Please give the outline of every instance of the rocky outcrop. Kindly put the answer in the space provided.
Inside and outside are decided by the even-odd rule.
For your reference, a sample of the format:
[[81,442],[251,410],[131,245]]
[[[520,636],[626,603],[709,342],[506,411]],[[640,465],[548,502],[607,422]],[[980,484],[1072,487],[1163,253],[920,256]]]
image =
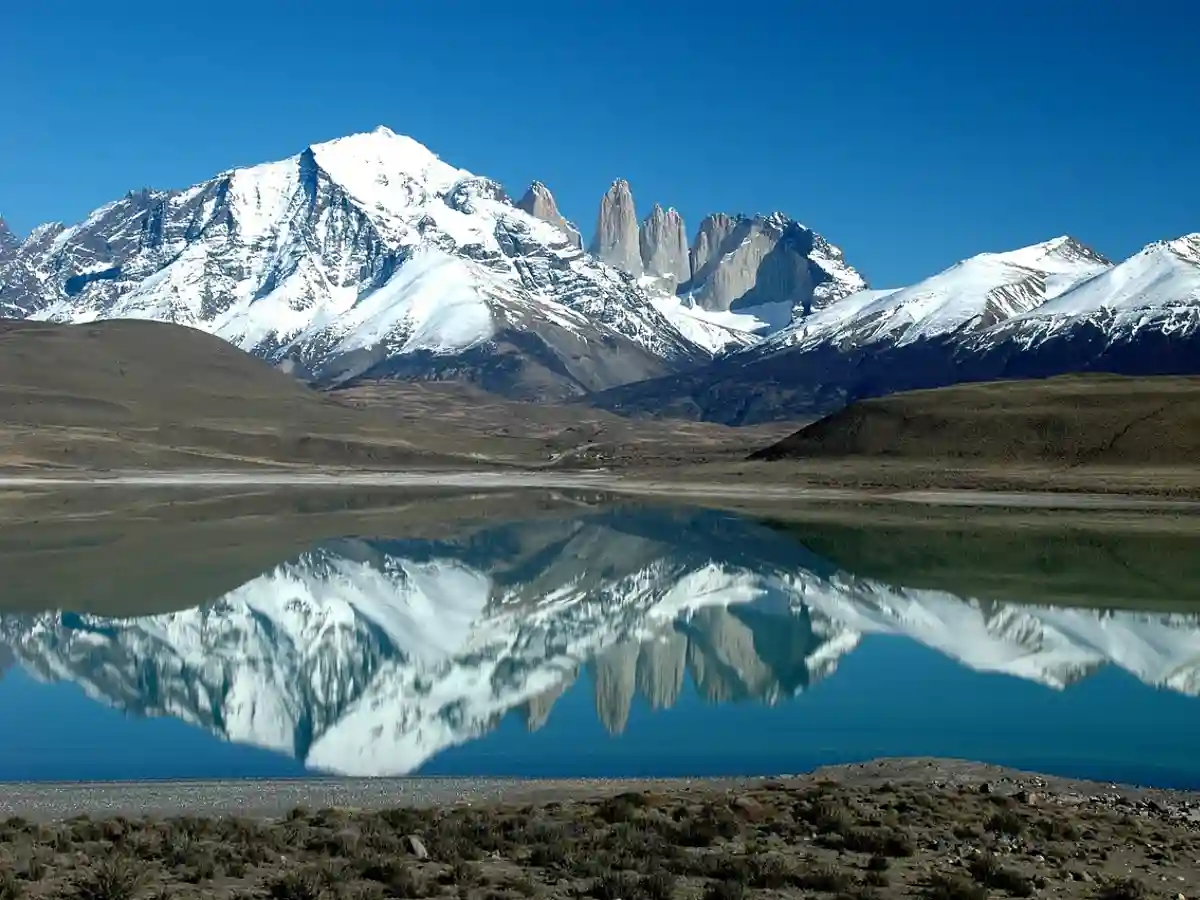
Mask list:
[[709,216],[702,222],[691,252],[692,277],[683,288],[700,307],[715,311],[750,308],[762,304],[789,304],[798,317],[866,287],[866,283],[853,269],[845,265],[841,252],[812,231],[783,215],[776,213],[769,216],[737,217],[721,214]]
[[541,220],[556,226],[566,233],[575,247],[582,248],[582,238],[576,226],[561,215],[554,198],[549,189],[541,181],[534,181],[517,204],[517,208]]
[[678,285],[687,282],[691,275],[688,241],[684,220],[674,208],[665,209],[656,202],[651,213],[642,223],[639,235],[640,255],[645,274],[654,277],[662,289],[674,292]]
[[700,225],[690,253],[691,273],[699,278],[710,272],[719,258],[720,249],[737,225],[739,219],[724,213],[716,213],[705,217]]
[[642,275],[643,270],[636,210],[629,183],[623,179],[615,180],[602,198],[591,253],[604,262],[635,277]]

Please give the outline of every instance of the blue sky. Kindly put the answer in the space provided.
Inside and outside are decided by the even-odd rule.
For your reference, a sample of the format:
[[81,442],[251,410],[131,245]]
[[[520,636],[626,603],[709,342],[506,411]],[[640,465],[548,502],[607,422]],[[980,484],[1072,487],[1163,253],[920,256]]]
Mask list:
[[384,124],[415,137],[455,164],[497,179],[517,194],[535,177],[550,185],[563,209],[590,237],[600,195],[614,177],[627,177],[643,214],[656,201],[679,208],[692,231],[708,211],[784,211],[828,236],[876,286],[906,284],[977,251],[1012,248],[1067,232],[1118,258],[1153,240],[1200,230],[1200,5],[1191,0],[950,0],[730,3],[627,0],[496,3],[479,0],[310,0],[306,3],[212,0],[190,4],[41,0],[5,8],[0,36],[6,86],[0,106],[0,213],[21,233],[46,220],[72,221],[132,188],[186,186],[226,168],[291,155],[309,143]]

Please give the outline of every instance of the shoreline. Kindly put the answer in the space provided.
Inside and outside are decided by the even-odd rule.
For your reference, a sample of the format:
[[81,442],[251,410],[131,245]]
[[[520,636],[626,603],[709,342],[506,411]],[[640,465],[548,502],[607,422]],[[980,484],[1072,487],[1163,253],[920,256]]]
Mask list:
[[776,501],[790,500],[829,503],[889,503],[915,506],[1001,507],[1013,509],[1134,510],[1192,513],[1200,512],[1200,499],[1161,496],[1132,492],[1099,492],[1064,490],[999,490],[983,488],[942,488],[844,487],[743,480],[696,481],[599,471],[560,473],[520,470],[442,470],[402,471],[283,471],[131,472],[51,474],[16,474],[0,472],[0,489],[165,488],[197,489],[220,488],[391,488],[469,490],[553,489],[566,490],[598,490],[625,495]]
[[630,791],[681,794],[748,791],[780,783],[792,789],[832,782],[854,789],[884,785],[956,790],[984,786],[999,795],[1033,791],[1077,801],[1098,797],[1172,806],[1192,811],[1191,819],[1200,829],[1200,790],[1153,787],[1071,778],[967,760],[926,757],[885,757],[862,762],[823,766],[806,773],[750,776],[610,778],[549,778],[450,776],[409,776],[390,778],[300,777],[296,778],[133,781],[0,782],[0,817],[21,816],[40,821],[62,820],[77,815],[104,816],[231,815],[267,818],[282,816],[297,807],[372,810],[400,807],[506,806],[601,799]]

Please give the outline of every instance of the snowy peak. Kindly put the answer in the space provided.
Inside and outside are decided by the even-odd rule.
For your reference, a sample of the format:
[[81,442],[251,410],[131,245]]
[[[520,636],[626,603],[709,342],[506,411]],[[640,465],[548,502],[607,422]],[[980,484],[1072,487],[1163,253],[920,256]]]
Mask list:
[[1185,263],[1200,266],[1200,233],[1192,233],[1170,241],[1164,242],[1163,247],[1166,251],[1176,256]]
[[1010,340],[1027,350],[1052,340],[1060,341],[1085,329],[1104,334],[1104,350],[1117,345],[1127,345],[1144,335],[1154,335],[1180,342],[1200,334],[1200,234],[1191,234],[1172,240],[1152,243],[1129,259],[1075,284],[1047,303],[994,329],[980,338],[981,345],[991,345]]
[[409,209],[426,205],[433,199],[445,195],[459,181],[473,177],[471,173],[448,164],[419,142],[380,126],[372,132],[352,135],[311,146],[307,152],[315,163],[359,203],[365,213],[378,216],[380,223],[389,224]]
[[987,258],[999,260],[1043,272],[1052,273],[1062,271],[1071,271],[1092,266],[1101,267],[1110,267],[1112,262],[1073,237],[1064,235],[1041,243],[1007,252],[982,254],[977,258]]
[[976,255],[910,287],[889,291],[862,291],[797,322],[767,342],[761,352],[771,352],[790,347],[813,349],[823,344],[855,349],[880,343],[901,346],[924,340],[960,337],[1038,308],[1049,299],[1106,270],[1111,264],[1072,238],[1063,237],[1011,251]]
[[0,304],[24,314],[55,321],[82,322],[105,318],[145,318],[177,322],[206,330],[314,381],[332,385],[357,377],[465,377],[519,397],[565,397],[662,374],[712,357],[655,308],[646,290],[579,250],[579,240],[557,213],[548,190],[533,190],[532,213],[513,204],[500,184],[447,163],[414,139],[382,128],[313,145],[287,159],[228,171],[183,191],[135,191],[69,228],[47,229],[24,242],[0,279]]

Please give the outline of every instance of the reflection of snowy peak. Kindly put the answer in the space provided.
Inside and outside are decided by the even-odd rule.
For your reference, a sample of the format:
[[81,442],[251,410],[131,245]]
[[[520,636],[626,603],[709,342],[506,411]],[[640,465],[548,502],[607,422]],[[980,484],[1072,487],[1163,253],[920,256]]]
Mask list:
[[90,696],[140,715],[172,715],[232,740],[294,754],[316,769],[349,774],[399,774],[416,770],[441,750],[484,734],[509,712],[523,715],[531,728],[541,727],[559,696],[584,673],[591,683],[599,716],[610,732],[623,731],[635,695],[658,709],[674,705],[688,678],[709,702],[781,700],[830,675],[866,634],[894,634],[915,640],[970,667],[1062,687],[1106,665],[1116,665],[1147,683],[1200,696],[1200,616],[1118,613],[1000,604],[884,584],[839,570],[786,537],[752,522],[717,513],[675,514],[623,509],[570,520],[542,520],[485,529],[452,541],[334,541],[286,562],[202,608],[127,620],[58,613],[0,616],[0,637],[22,666],[40,678],[78,682]]
[[1003,673],[1060,688],[1084,677],[1105,665],[1116,665],[1146,683],[1200,696],[1200,615],[1113,612],[994,603],[959,597],[938,591],[905,589],[840,573],[823,584],[801,578],[794,583],[797,596],[813,613],[851,632],[901,635],[934,649],[974,670]]
[[[131,192],[73,227],[45,226],[26,239],[0,271],[0,302],[40,319],[81,322],[104,318],[142,318],[172,321],[209,331],[268,359],[293,365],[312,377],[332,382],[405,360],[436,369],[435,361],[473,351],[478,358],[520,345],[537,360],[557,359],[578,391],[642,377],[707,357],[660,313],[632,280],[581,251],[562,229],[514,206],[498,184],[447,164],[419,143],[382,128],[309,147],[292,158],[227,172],[186,190]],[[572,361],[585,349],[592,358],[586,366]],[[627,358],[606,366],[603,360],[622,353]]]
[[[460,543],[339,541],[301,555],[200,609],[126,620],[67,614],[5,617],[2,636],[28,670],[44,678],[79,682],[91,696],[142,714],[176,716],[234,740],[294,753],[316,768],[359,775],[412,772],[439,750],[485,733],[505,714],[561,689],[610,648],[653,641],[699,609],[755,601],[771,592],[772,577],[707,559],[700,553],[671,554],[667,546],[602,518],[590,523],[500,528]],[[600,703],[615,727],[630,698],[609,696]],[[654,691],[657,664],[648,652],[641,680]],[[755,665],[732,660],[720,673],[727,679]],[[745,696],[752,691],[732,686],[713,690]],[[756,670],[757,684],[771,681]]]

